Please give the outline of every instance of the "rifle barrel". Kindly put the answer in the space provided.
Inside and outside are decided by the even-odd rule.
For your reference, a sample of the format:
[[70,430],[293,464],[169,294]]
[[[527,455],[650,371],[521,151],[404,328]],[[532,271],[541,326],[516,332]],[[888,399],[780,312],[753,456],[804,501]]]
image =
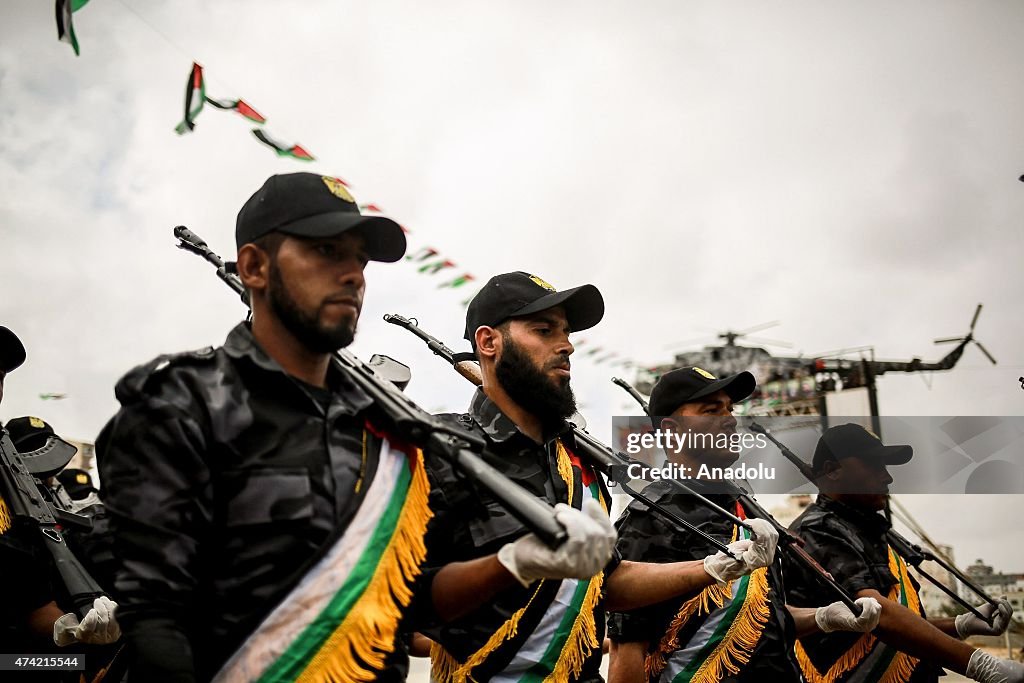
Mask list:
[[[485,443],[468,433],[447,424],[423,410],[391,383],[380,379],[369,366],[345,349],[335,352],[333,357],[338,367],[371,398],[389,420],[396,435],[422,448],[426,453],[444,456],[460,471],[502,503],[507,510],[550,547],[558,547],[567,537],[566,531],[555,518],[553,508],[511,481],[473,451],[483,449]],[[249,305],[244,285],[236,274],[229,272],[225,262],[201,238],[184,226],[176,226],[173,233],[179,240],[179,247],[203,258],[217,268],[217,275]]]

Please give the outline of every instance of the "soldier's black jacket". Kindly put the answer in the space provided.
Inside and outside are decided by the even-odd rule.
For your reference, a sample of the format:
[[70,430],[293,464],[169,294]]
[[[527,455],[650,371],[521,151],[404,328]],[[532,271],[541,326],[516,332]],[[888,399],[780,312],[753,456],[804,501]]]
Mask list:
[[[888,549],[885,534],[889,527],[887,520],[880,514],[859,511],[819,493],[815,503],[809,505],[789,528],[805,541],[805,550],[828,570],[836,581],[852,595],[872,588],[885,597],[897,582],[890,571]],[[800,640],[811,661],[819,671],[826,671],[860,638],[861,634],[840,631],[827,634],[814,634]],[[804,578],[806,570],[794,563],[787,567],[791,581],[787,587],[789,603],[795,606],[818,606],[833,601],[833,595],[820,582]],[[910,681],[916,683],[938,680],[939,670],[923,661],[916,669]],[[916,591],[920,587],[911,574],[911,582]]]
[[[625,509],[616,524],[619,537],[617,548],[623,560],[662,563],[700,560],[717,552],[716,548],[689,531],[676,528],[640,501],[633,501]],[[749,662],[732,681],[799,681],[799,673],[791,654],[796,633],[791,616],[786,608],[780,553],[776,553],[776,559],[768,572],[772,613]],[[655,650],[683,603],[692,598],[691,594],[634,611],[611,614],[609,618],[609,637],[616,642],[649,641],[649,651]],[[680,492],[664,480],[647,485],[642,492],[650,499],[678,515],[713,537],[730,542],[734,524],[703,505],[694,497]],[[718,481],[711,487],[692,479],[685,484],[727,510],[734,511],[740,492],[721,493],[725,482]],[[680,633],[680,641],[685,642],[699,624],[695,622],[693,628],[684,628]]]
[[[449,563],[469,560],[496,553],[503,545],[527,534],[527,529],[486,492],[478,490],[460,476],[442,458],[428,458],[427,465],[431,480],[430,506],[434,514],[427,532],[428,556],[424,573],[427,585],[438,570]],[[487,437],[489,447],[483,458],[522,488],[552,504],[567,502],[568,490],[557,470],[556,438],[560,437],[571,452],[575,444],[571,430],[567,424],[542,445],[520,432],[514,423],[479,388],[473,398],[468,414],[440,416]],[[518,583],[487,604],[459,619],[444,625],[422,630],[462,662],[483,646],[492,634],[517,610],[527,604],[534,589],[521,587]],[[600,681],[601,648],[596,648],[585,663],[578,681]],[[596,630],[599,640],[604,631],[604,610],[599,604],[596,614]],[[520,622],[517,641],[524,639],[531,631],[530,625]],[[488,662],[496,671],[506,664],[492,656]],[[479,667],[475,671],[475,679],[486,680],[488,672]],[[614,557],[605,570],[606,578],[619,563]],[[602,480],[598,477],[603,493],[608,496]],[[423,617],[438,623],[436,615]]]
[[[256,343],[247,324],[241,323],[232,330],[221,348],[158,358],[129,372],[115,387],[122,408],[103,430],[96,444],[102,491],[120,563],[115,582],[119,622],[139,654],[135,677],[141,680],[208,680],[246,637],[297,582],[335,529],[344,527],[363,501],[354,484],[362,477],[364,494],[376,470],[381,442],[368,431],[363,451],[364,418],[372,412],[371,399],[333,368],[328,375],[329,391],[309,386],[289,376]],[[398,649],[381,680],[403,680],[407,662],[404,648]]]

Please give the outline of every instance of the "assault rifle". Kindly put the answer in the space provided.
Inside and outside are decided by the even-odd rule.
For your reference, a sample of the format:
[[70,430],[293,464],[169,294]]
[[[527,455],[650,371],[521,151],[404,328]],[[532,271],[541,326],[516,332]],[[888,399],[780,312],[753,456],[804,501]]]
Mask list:
[[[454,425],[450,425],[420,408],[394,384],[380,377],[373,369],[350,352],[344,349],[336,352],[333,359],[337,368],[372,399],[387,421],[389,431],[405,441],[422,449],[427,457],[442,457],[449,461],[456,469],[494,497],[517,519],[552,548],[560,545],[567,537],[565,530],[556,520],[551,506],[521,488],[483,460],[478,454],[486,449],[485,440]],[[249,305],[247,293],[238,275],[229,270],[228,265],[200,238],[183,225],[173,228],[180,248],[200,256],[215,266],[217,275]]]
[[44,481],[61,470],[75,454],[76,448],[58,437],[49,435],[45,444],[37,450],[22,454],[17,451],[5,427],[0,427],[0,495],[10,511],[12,529],[21,528],[38,541],[51,557],[70,600],[79,617],[83,618],[92,607],[94,599],[105,593],[66,545],[61,526],[74,527],[86,530],[91,528],[91,519],[60,508],[56,495]]

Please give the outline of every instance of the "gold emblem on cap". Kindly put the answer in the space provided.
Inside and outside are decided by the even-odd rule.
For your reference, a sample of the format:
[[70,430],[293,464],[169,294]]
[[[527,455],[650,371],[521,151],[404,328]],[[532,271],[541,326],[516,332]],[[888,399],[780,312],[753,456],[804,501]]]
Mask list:
[[341,181],[335,178],[324,176],[321,178],[329,190],[333,195],[350,203],[355,203],[355,200]]
[[87,484],[89,481],[88,476],[84,473],[78,473],[75,478],[75,481],[80,484]]
[[539,277],[534,275],[530,275],[529,277],[531,281],[538,285],[546,290],[554,292],[556,290],[554,286]]
[[46,427],[44,421],[37,417],[29,417],[29,423],[32,427],[38,429],[42,429]]
[[707,371],[701,368],[697,367],[693,367],[694,371],[707,379],[711,380],[715,380],[717,379],[714,375]]

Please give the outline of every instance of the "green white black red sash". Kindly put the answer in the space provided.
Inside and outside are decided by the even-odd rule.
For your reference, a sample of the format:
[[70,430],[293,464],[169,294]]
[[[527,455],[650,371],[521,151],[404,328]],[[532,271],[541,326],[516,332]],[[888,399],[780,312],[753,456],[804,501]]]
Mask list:
[[[296,681],[373,681],[394,647],[402,611],[411,602],[413,582],[426,555],[423,537],[431,514],[428,504],[429,487],[420,450],[400,444],[376,432],[367,422],[366,429],[382,438],[378,468],[362,503],[342,535],[226,663],[214,679],[218,683]],[[363,433],[363,446],[365,455],[367,431]]]
[[[661,683],[710,683],[721,680],[728,675],[738,673],[749,661],[769,619],[771,610],[768,568],[760,568],[748,575],[722,585],[713,584],[683,604],[657,648],[646,660],[647,674]],[[704,618],[688,640],[681,642],[680,634],[694,619]],[[734,527],[733,540],[749,538],[749,531],[744,527]],[[736,512],[739,517],[745,518],[742,507],[737,501]]]
[[[515,612],[488,640],[483,646],[461,663],[439,644],[435,643],[431,651],[433,679],[439,683],[463,683],[474,680],[486,680],[498,683],[539,683],[543,681],[568,681],[570,676],[578,676],[587,658],[600,643],[596,633],[595,612],[598,608],[603,580],[603,571],[587,580],[566,579],[561,581],[543,580],[538,582],[527,604]],[[568,488],[568,500],[578,509],[587,498],[598,500],[607,512],[607,505],[595,474],[566,449],[560,440],[557,444],[558,456],[558,471]],[[535,624],[524,640],[517,632],[524,624]],[[489,664],[498,659],[508,662],[495,672]],[[508,647],[514,647],[513,638],[520,643],[514,652],[508,653]],[[575,491],[577,480],[580,484],[578,496]],[[558,585],[552,596],[552,584]]]

